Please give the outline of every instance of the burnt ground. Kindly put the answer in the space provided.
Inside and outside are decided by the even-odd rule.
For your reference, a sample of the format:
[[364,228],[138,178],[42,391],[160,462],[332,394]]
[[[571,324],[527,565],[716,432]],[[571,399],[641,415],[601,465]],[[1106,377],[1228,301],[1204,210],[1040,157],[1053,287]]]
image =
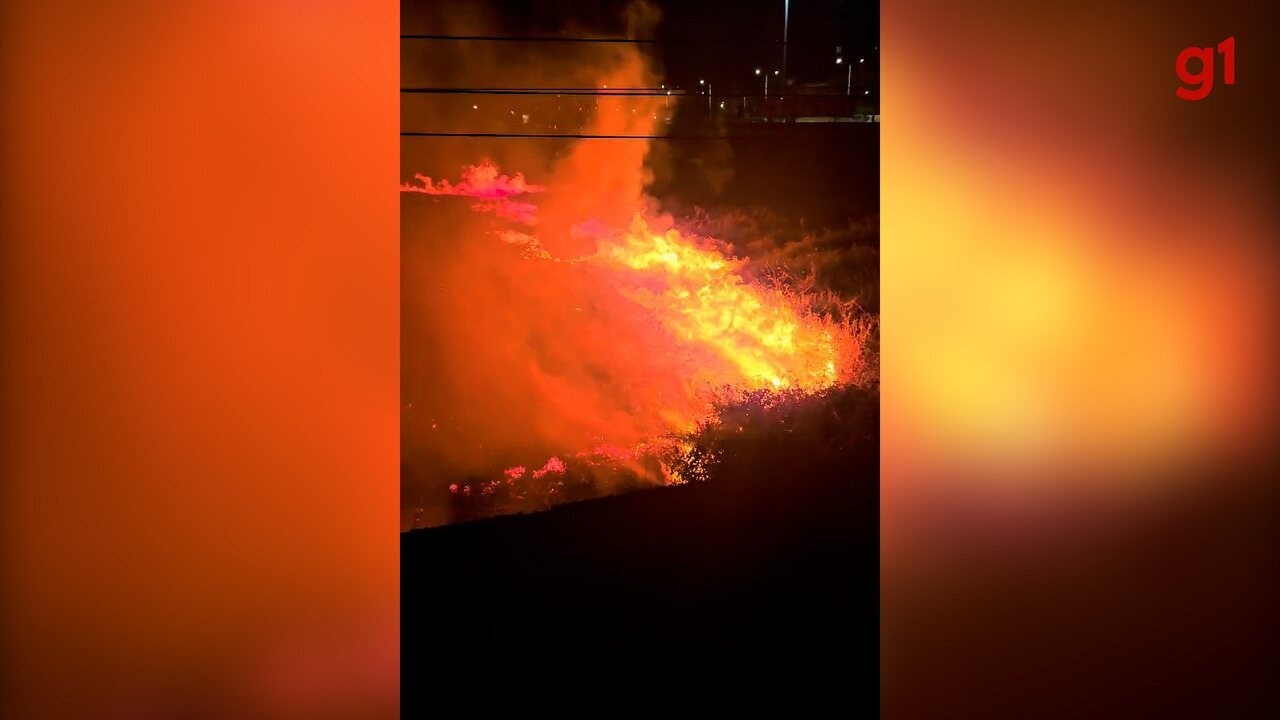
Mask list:
[[543,700],[589,687],[652,697],[687,692],[733,692],[736,700],[778,694],[838,700],[841,708],[869,714],[877,710],[878,594],[878,468],[877,393],[859,391],[861,413],[841,416],[864,427],[865,433],[834,436],[811,418],[722,447],[725,453],[714,480],[569,504],[531,515],[507,516],[402,534],[402,705],[406,717],[423,716],[443,698],[534,689]]

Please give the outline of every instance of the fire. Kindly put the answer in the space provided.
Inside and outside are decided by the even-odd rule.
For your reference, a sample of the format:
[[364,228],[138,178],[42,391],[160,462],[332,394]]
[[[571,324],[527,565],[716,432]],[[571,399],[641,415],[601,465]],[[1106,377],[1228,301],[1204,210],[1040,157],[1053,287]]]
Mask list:
[[[735,257],[729,247],[714,239],[681,232],[669,219],[635,212],[626,227],[605,227],[594,218],[568,227],[575,241],[594,242],[593,250],[575,257],[559,258],[546,248],[573,246],[548,228],[543,237],[497,225],[488,232],[529,263],[556,263],[558,278],[569,278],[560,272],[573,273],[603,297],[611,295],[649,320],[623,319],[616,310],[603,316],[616,333],[635,333],[626,347],[641,347],[652,357],[628,368],[643,373],[619,406],[655,434],[635,442],[635,435],[612,437],[606,431],[591,448],[549,457],[538,470],[515,464],[493,479],[449,488],[454,495],[483,497],[502,506],[527,507],[532,497],[548,503],[571,495],[578,478],[649,478],[649,482],[680,483],[706,476],[704,462],[693,462],[694,448],[680,436],[715,423],[717,402],[762,392],[783,398],[816,393],[851,381],[860,358],[859,339],[848,325],[809,309],[808,299],[795,289],[752,281],[747,259]],[[459,183],[417,175],[420,185],[402,185],[402,192],[482,198],[487,202],[471,207],[480,212],[496,210],[489,203],[509,203],[517,194],[546,192],[549,188],[529,182],[523,174],[505,175],[489,161],[467,167]],[[520,202],[521,212],[497,211],[498,217],[535,225],[536,207]]]
[[416,173],[414,179],[421,184],[417,185],[406,183],[400,186],[401,192],[443,196],[467,196],[485,201],[472,205],[472,209],[481,212],[492,212],[501,217],[530,225],[535,224],[536,206],[531,203],[514,201],[510,198],[523,194],[545,192],[545,187],[527,182],[523,174],[518,172],[511,176],[501,174],[498,168],[487,160],[477,165],[469,165],[464,168],[462,181],[454,184],[446,179],[436,183],[428,176]]
[[536,479],[541,478],[550,473],[562,473],[566,472],[566,466],[562,460],[557,457],[551,457],[541,469],[533,471],[532,477]]
[[451,195],[466,196],[490,200],[498,200],[526,193],[537,193],[545,191],[545,187],[527,182],[523,174],[518,172],[511,176],[500,174],[499,168],[490,162],[484,161],[477,165],[469,165],[464,168],[462,180],[455,184],[443,178],[439,183],[434,183],[431,177],[415,173],[415,178],[421,185],[401,184],[401,191],[434,195]]
[[837,328],[829,321],[803,311],[796,300],[777,289],[769,290],[746,283],[738,271],[745,262],[728,257],[712,247],[701,247],[674,228],[656,234],[638,213],[627,231],[601,245],[598,257],[636,272],[651,284],[622,289],[629,298],[652,311],[679,342],[705,347],[730,366],[731,372],[720,378],[722,384],[738,389],[795,389],[814,392],[834,385],[839,380]]

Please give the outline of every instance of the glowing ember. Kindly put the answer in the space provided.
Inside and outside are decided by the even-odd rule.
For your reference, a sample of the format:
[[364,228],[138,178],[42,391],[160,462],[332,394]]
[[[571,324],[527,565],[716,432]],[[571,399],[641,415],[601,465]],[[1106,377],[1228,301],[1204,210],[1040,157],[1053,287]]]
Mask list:
[[533,471],[532,477],[536,479],[541,478],[550,473],[559,473],[563,474],[566,470],[564,462],[557,457],[551,457],[541,469]]
[[498,200],[525,193],[539,193],[545,191],[546,187],[528,183],[523,174],[518,172],[513,176],[501,174],[496,166],[486,160],[477,165],[467,165],[463,171],[463,179],[455,185],[447,180],[441,180],[438,184],[433,182],[431,177],[416,173],[414,178],[422,184],[418,186],[407,183],[401,185],[401,191],[434,195],[450,195],[465,196],[489,200]]
[[514,196],[529,193],[539,193],[545,191],[545,187],[528,183],[523,174],[518,172],[511,176],[501,174],[496,166],[486,160],[477,165],[469,165],[464,168],[462,181],[454,184],[444,179],[435,184],[431,177],[420,174],[414,176],[421,185],[401,184],[401,192],[448,196],[466,196],[487,201],[472,205],[473,210],[494,213],[501,217],[530,225],[535,224],[534,214],[537,208],[533,204],[509,200]]

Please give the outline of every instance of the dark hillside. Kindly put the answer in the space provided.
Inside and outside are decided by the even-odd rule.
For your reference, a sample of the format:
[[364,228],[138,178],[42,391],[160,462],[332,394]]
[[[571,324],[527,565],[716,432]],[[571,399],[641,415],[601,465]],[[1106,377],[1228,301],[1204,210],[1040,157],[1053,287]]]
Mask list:
[[402,688],[406,718],[424,714],[442,697],[469,688],[506,692],[521,686],[558,694],[587,684],[602,688],[644,688],[646,694],[677,689],[732,689],[738,693],[805,692],[839,698],[841,708],[874,712],[877,695],[878,438],[871,420],[872,434],[834,444],[811,425],[802,432],[779,431],[727,447],[714,481],[658,489],[561,506],[538,514],[502,517],[402,534]]

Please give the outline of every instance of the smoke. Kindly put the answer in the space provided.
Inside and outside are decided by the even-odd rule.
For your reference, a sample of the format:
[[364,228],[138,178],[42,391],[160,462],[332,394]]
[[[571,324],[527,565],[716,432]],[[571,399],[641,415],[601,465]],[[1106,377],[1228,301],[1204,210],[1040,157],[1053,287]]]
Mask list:
[[[707,413],[716,390],[732,381],[747,389],[826,386],[843,373],[851,351],[831,339],[837,333],[788,299],[781,288],[749,284],[721,246],[688,242],[645,190],[653,178],[645,167],[650,141],[468,138],[406,139],[402,170],[416,182],[405,184],[402,220],[402,504],[424,508],[423,524],[446,523],[452,496],[503,492],[519,507],[523,483],[558,479],[587,466],[598,489],[668,479],[648,449],[655,438],[694,430]],[[459,43],[447,53],[406,58],[407,85],[487,87],[538,88],[657,88],[660,73],[634,44],[518,43]],[[665,99],[645,96],[547,95],[438,96],[429,104],[410,97],[403,112],[407,128],[461,133],[492,132],[648,136],[663,131]],[[647,35],[659,18],[650,4],[636,1],[622,15],[627,34]],[[451,32],[485,34],[480,15],[468,15]],[[708,343],[672,342],[726,324]],[[697,268],[689,278],[675,272],[674,261]],[[454,176],[465,167],[460,182],[432,178]]]
[[[403,140],[401,177],[414,177],[402,206],[402,504],[422,507],[424,524],[447,522],[450,484],[502,475],[504,467],[526,465],[543,474],[556,471],[548,459],[567,448],[592,448],[609,442],[625,445],[668,429],[664,415],[686,391],[662,361],[647,355],[662,329],[620,295],[603,291],[598,275],[550,258],[571,258],[591,252],[594,240],[577,229],[578,224],[625,225],[644,202],[646,141],[440,137]],[[408,44],[402,62],[402,84],[408,87],[485,88],[612,88],[657,86],[658,72],[629,44],[456,42]],[[401,107],[403,129],[456,133],[651,135],[662,122],[655,99],[631,95],[406,95]],[[427,17],[405,19],[455,35],[512,34],[481,4],[419,8]],[[617,29],[635,36],[650,32],[659,19],[655,7],[643,2],[629,4]],[[565,27],[566,34],[603,36],[599,28]],[[469,168],[459,183],[430,179],[455,177],[463,167]],[[471,206],[448,194],[476,198]],[[496,168],[520,169],[504,176]]]
[[463,172],[463,180],[455,185],[446,179],[434,184],[431,177],[415,173],[415,179],[420,185],[405,183],[400,188],[402,192],[417,193],[439,196],[445,195],[464,196],[483,199],[487,201],[471,205],[471,209],[482,212],[492,212],[503,218],[512,220],[528,225],[536,224],[536,206],[531,203],[514,201],[509,198],[517,195],[544,192],[547,188],[526,182],[523,174],[518,172],[513,176],[499,174],[499,169],[487,161],[477,165],[468,165]]

